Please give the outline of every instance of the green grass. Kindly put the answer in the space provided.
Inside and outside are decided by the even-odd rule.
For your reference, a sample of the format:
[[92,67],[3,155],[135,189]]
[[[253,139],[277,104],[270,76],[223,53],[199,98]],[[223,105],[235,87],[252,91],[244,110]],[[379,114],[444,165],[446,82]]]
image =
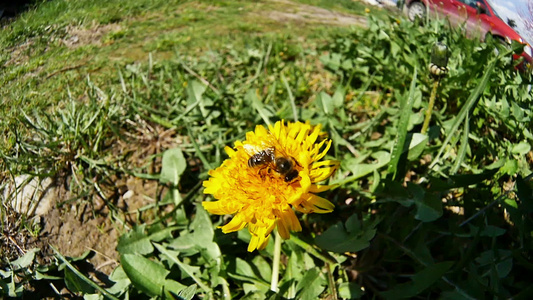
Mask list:
[[[337,205],[333,214],[302,216],[303,231],[283,243],[280,276],[280,296],[300,299],[382,297],[506,298],[528,296],[532,279],[518,275],[531,268],[531,161],[532,119],[531,74],[514,71],[509,50],[501,48],[499,57],[494,52],[499,43],[471,41],[439,21],[421,27],[379,10],[369,18],[368,27],[350,29],[321,24],[303,25],[301,20],[276,22],[265,16],[270,11],[298,10],[295,3],[262,1],[134,1],[125,3],[57,0],[40,3],[0,32],[5,62],[2,72],[1,145],[3,188],[12,176],[23,174],[64,179],[73,199],[60,199],[60,207],[103,199],[108,207],[107,217],[126,231],[117,243],[120,265],[100,282],[77,270],[86,256],[72,260],[56,251],[49,254],[57,259],[46,265],[37,265],[34,250],[18,261],[6,258],[0,278],[3,293],[14,298],[30,293],[28,286],[47,283],[45,290],[55,295],[50,286],[64,286],[74,295],[104,294],[111,298],[170,298],[179,291],[181,297],[252,299],[273,297],[269,284],[274,251],[273,242],[262,252],[246,253],[249,236],[246,231],[225,235],[216,228],[227,223],[227,216],[209,216],[199,204],[209,198],[202,193],[201,181],[227,157],[222,149],[241,139],[258,124],[292,119],[294,103],[298,119],[322,124],[334,142],[329,155],[341,161],[341,169],[331,181],[339,187],[322,195]],[[420,133],[434,79],[427,74],[432,44],[442,38],[451,49],[448,75],[440,81],[428,134]],[[121,195],[118,180],[144,180],[158,186],[152,203],[131,214],[115,207]],[[301,1],[297,3],[321,6],[338,12],[364,14],[365,6],[353,1]],[[68,33],[79,32],[79,43],[68,47]],[[100,35],[86,43],[82,36]]]
[[[339,29],[323,24],[312,29],[289,22],[276,22],[263,15],[272,9],[282,11],[295,5],[266,2],[234,1],[127,1],[78,1],[74,3],[59,0],[43,2],[23,14],[16,20],[2,29],[0,40],[3,48],[1,60],[4,65],[0,74],[0,82],[3,87],[1,94],[4,104],[0,113],[5,117],[0,126],[3,133],[3,145],[11,145],[6,140],[17,125],[20,115],[20,110],[7,107],[22,107],[26,110],[52,110],[67,97],[67,88],[74,95],[82,94],[88,77],[98,85],[116,79],[116,68],[140,61],[147,61],[149,53],[156,60],[173,58],[175,54],[194,55],[229,45],[244,46],[249,40],[259,36],[309,36],[309,44],[322,39],[325,34]],[[78,35],[78,43],[71,43],[72,35]]]

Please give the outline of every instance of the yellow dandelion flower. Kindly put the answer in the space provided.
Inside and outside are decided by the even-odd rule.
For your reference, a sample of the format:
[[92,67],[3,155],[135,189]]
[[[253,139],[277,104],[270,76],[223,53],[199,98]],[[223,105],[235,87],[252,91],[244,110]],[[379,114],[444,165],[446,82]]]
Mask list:
[[290,238],[289,231],[301,231],[301,226],[294,210],[304,213],[330,213],[334,207],[333,203],[315,194],[329,189],[334,186],[316,184],[331,176],[339,166],[339,162],[334,160],[321,160],[327,153],[331,145],[331,140],[323,139],[325,133],[321,131],[321,127],[299,122],[285,124],[282,120],[267,129],[260,125],[256,126],[255,131],[246,133],[246,141],[236,141],[234,148],[226,147],[225,150],[229,157],[217,168],[209,172],[210,178],[203,182],[204,193],[213,195],[216,201],[202,203],[205,209],[213,214],[234,214],[233,219],[221,228],[224,233],[234,232],[247,227],[252,237],[247,251],[262,250],[267,244],[272,230],[276,228],[283,239]]

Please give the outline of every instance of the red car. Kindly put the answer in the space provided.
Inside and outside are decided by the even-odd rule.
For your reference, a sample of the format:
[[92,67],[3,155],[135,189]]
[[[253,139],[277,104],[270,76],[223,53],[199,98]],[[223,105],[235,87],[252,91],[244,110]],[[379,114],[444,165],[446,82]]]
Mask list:
[[531,45],[533,41],[533,0],[478,0],[406,0],[407,12],[409,19],[413,21],[418,17],[424,20],[429,12],[430,17],[447,17],[450,23],[455,26],[459,26],[465,24],[468,36],[480,36],[482,40],[489,34],[496,38],[509,44],[514,40],[519,42],[525,45],[524,51],[521,55],[529,66],[533,65],[533,55]]

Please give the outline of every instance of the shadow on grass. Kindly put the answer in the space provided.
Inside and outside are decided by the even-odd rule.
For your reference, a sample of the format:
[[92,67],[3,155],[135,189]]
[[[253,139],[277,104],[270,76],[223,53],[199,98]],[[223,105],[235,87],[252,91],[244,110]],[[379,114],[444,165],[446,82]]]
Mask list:
[[40,2],[43,2],[43,0],[40,1],[36,0],[20,0],[7,3],[0,2],[0,24],[5,24],[13,21],[18,15],[36,5]]

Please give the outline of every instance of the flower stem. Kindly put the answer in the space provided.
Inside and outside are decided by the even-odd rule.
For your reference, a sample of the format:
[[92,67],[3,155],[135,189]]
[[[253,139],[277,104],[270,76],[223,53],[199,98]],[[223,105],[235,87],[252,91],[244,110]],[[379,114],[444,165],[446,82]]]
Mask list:
[[282,241],[281,237],[277,231],[275,231],[275,240],[274,253],[272,271],[271,285],[271,289],[272,291],[278,293],[279,268],[281,253],[281,241]]
[[330,286],[330,299],[335,300],[337,300],[338,299],[337,294],[337,290],[335,284],[334,278],[332,273],[335,267],[330,264],[326,262],[325,265],[327,273],[329,288]]
[[421,132],[422,134],[426,134],[427,131],[429,126],[429,122],[430,122],[434,104],[435,102],[437,90],[439,84],[439,80],[438,79],[434,81],[433,86],[433,87],[429,101],[428,107],[426,111],[425,118]]

